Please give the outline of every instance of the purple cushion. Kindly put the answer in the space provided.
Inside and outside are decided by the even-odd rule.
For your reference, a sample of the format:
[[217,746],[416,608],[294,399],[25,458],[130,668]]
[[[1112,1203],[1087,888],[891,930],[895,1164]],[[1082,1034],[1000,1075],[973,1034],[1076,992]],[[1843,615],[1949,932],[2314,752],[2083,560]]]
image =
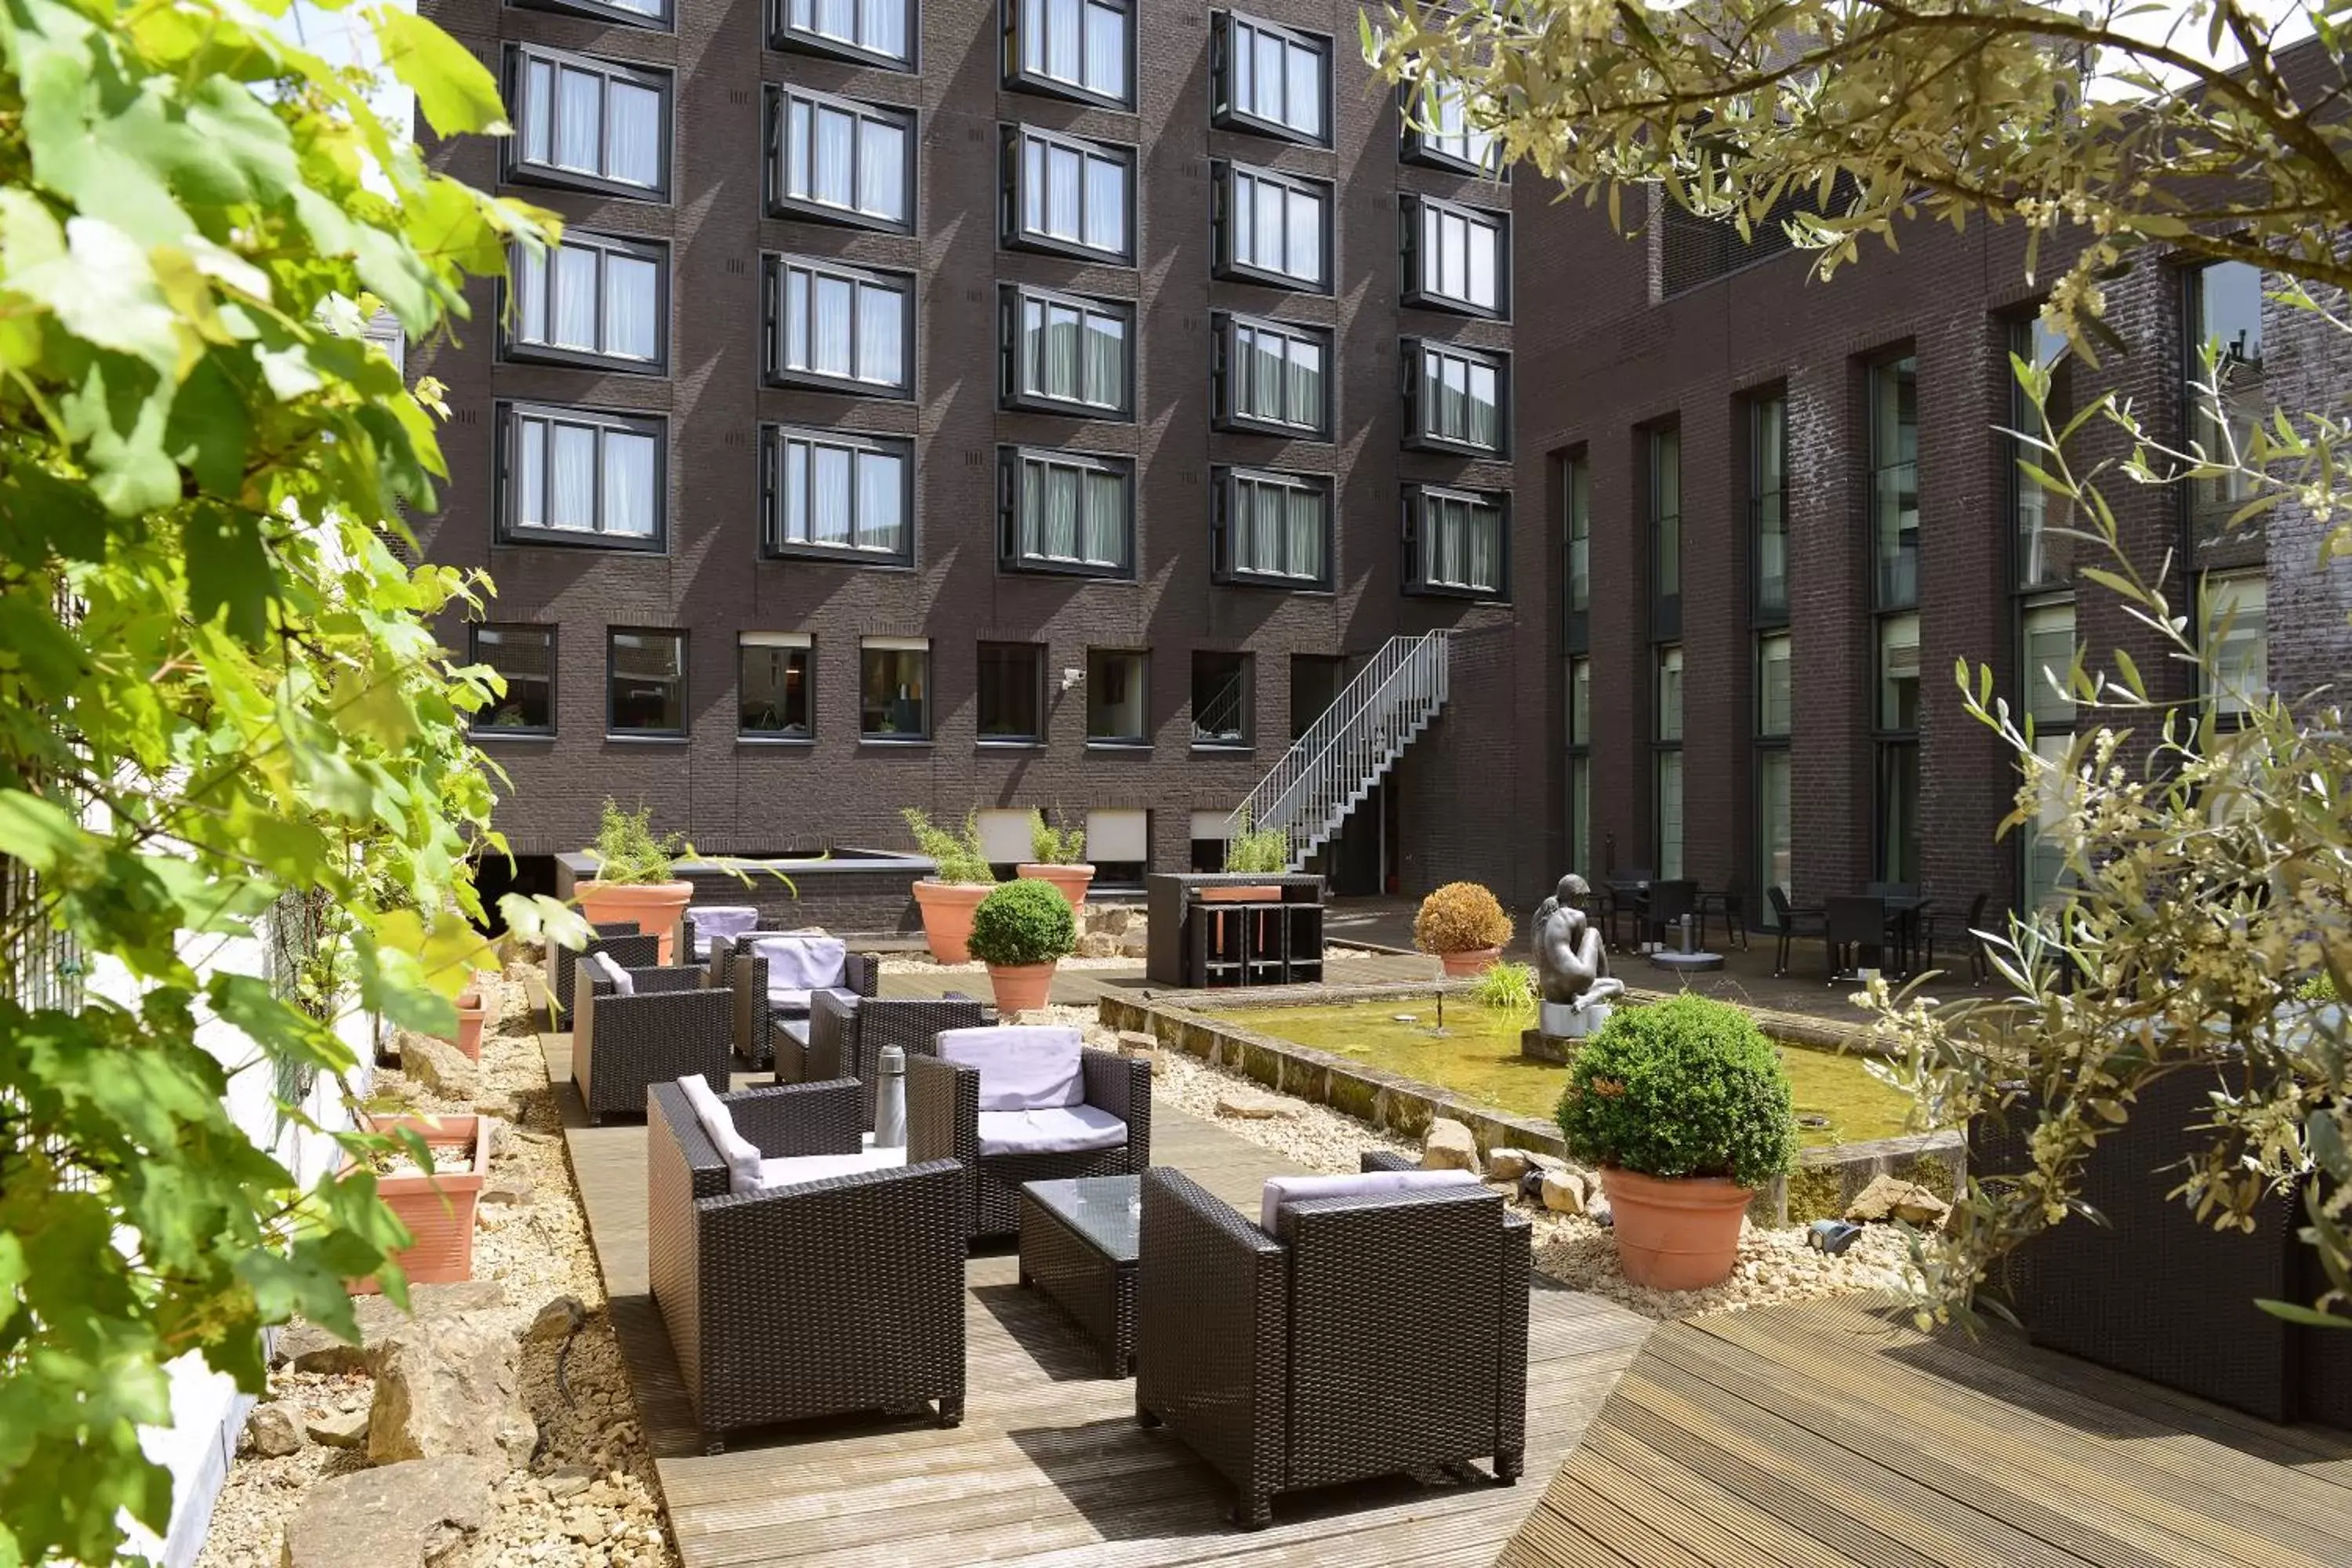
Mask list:
[[1128,1141],[1127,1123],[1105,1110],[1083,1103],[1071,1106],[980,1112],[977,1118],[978,1153],[984,1157],[1003,1154],[1057,1154],[1118,1148]]
[[1479,1184],[1474,1173],[1457,1169],[1382,1172],[1327,1175],[1279,1175],[1266,1179],[1263,1188],[1260,1226],[1270,1235],[1276,1234],[1278,1210],[1286,1205],[1314,1198],[1378,1194]]
[[907,1163],[904,1147],[876,1148],[869,1146],[856,1154],[824,1155],[772,1158],[761,1161],[756,1191],[767,1191],[834,1177],[901,1167]]
[[770,936],[758,938],[751,944],[751,956],[768,962],[767,982],[771,994],[778,990],[806,990],[844,985],[845,982],[845,943],[839,938],[818,936]]
[[997,1026],[946,1030],[937,1035],[937,1055],[942,1059],[978,1069],[980,1075],[979,1110],[1012,1111],[1083,1104],[1080,1032],[1073,1027],[1052,1026]]
[[634,994],[634,978],[607,952],[600,951],[590,954],[582,963],[598,977],[612,984],[617,995],[626,996]]
[[752,906],[695,906],[686,911],[696,926],[694,956],[708,959],[713,939],[720,936],[731,940],[755,929],[760,912]]
[[854,1001],[857,999],[855,993],[840,987],[820,987],[814,990],[793,987],[782,987],[771,985],[768,994],[768,1004],[772,1009],[795,1009],[805,1011],[811,1007],[813,996],[820,992],[827,992],[835,996]]

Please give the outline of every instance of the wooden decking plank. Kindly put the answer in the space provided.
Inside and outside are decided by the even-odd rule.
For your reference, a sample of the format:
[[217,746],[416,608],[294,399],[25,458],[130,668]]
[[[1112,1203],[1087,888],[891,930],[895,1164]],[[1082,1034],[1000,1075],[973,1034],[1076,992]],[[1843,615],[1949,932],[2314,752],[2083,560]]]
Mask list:
[[[1574,1468],[1564,1469],[1548,1491],[1545,1502],[1523,1526],[1519,1536],[1539,1545],[1548,1536],[1577,1538],[1599,1545],[1640,1568],[1721,1568],[1721,1564],[1696,1554],[1677,1540],[1630,1511],[1624,1502],[1592,1485]],[[1576,1520],[1572,1531],[1565,1527],[1569,1517]]]
[[1595,1424],[1580,1443],[1570,1463],[1591,1486],[1627,1503],[1654,1528],[1668,1531],[1710,1561],[1723,1565],[1755,1564],[1759,1568],[1853,1568],[1853,1561],[1815,1537],[1794,1530],[1750,1502],[1638,1443],[1613,1426]]

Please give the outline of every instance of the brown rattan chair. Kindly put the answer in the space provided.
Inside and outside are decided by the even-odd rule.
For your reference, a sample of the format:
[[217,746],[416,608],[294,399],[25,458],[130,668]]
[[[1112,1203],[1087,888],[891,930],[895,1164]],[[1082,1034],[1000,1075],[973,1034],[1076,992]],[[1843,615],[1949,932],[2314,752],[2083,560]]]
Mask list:
[[725,1085],[731,1068],[730,997],[703,986],[700,968],[669,966],[628,969],[634,994],[623,996],[591,967],[581,971],[572,1051],[572,1079],[592,1123],[611,1113],[639,1114],[646,1110],[648,1087],[698,1074],[715,1085]]
[[[769,963],[751,947],[758,941],[799,933],[760,931],[749,933],[734,941],[725,963],[724,984],[733,995],[733,1038],[736,1053],[755,1070],[772,1068],[774,1059],[772,1023],[779,1018],[807,1018],[808,1005],[776,1006],[769,998]],[[880,973],[877,956],[845,952],[842,988],[865,998],[877,995]],[[718,963],[719,939],[714,939],[714,970]]]
[[978,1152],[979,1073],[975,1068],[919,1053],[907,1058],[908,1162],[951,1158],[971,1173],[969,1233],[972,1237],[1010,1235],[1018,1231],[1020,1187],[1034,1181],[1139,1173],[1150,1162],[1151,1068],[1143,1060],[1087,1048],[1079,1057],[1085,1103],[1118,1118],[1128,1128],[1127,1142],[1117,1147],[1070,1153],[980,1156]]
[[590,942],[577,951],[550,942],[550,974],[554,1028],[560,1032],[572,1028],[578,959],[597,951],[609,953],[616,963],[628,970],[657,963],[658,938],[651,933],[640,934],[633,923],[616,922],[593,926]]
[[1282,1207],[1279,1236],[1269,1233],[1179,1171],[1162,1168],[1144,1173],[1137,1286],[1137,1407],[1142,1424],[1166,1426],[1234,1485],[1236,1521],[1253,1530],[1269,1523],[1275,1493],[1491,1458],[1497,1480],[1508,1485],[1521,1474],[1525,1446],[1529,1303],[1529,1225],[1480,1184],[1423,1192],[1313,1198]]
[[[664,1082],[648,1090],[647,1275],[709,1454],[719,1453],[730,1431],[803,1418],[935,1402],[940,1426],[960,1424],[965,1398],[965,1170],[947,1160],[824,1178],[761,1193],[730,1194],[728,1169],[678,1086]],[[858,1151],[858,1086],[845,1081],[755,1089],[721,1096],[739,1131],[770,1159]]]
[[806,1047],[788,1054],[783,1038],[775,1039],[776,1082],[817,1081],[852,1078],[861,1082],[864,1128],[871,1131],[875,1119],[877,1082],[881,1052],[886,1046],[898,1045],[908,1058],[935,1055],[935,1037],[940,1031],[984,1026],[991,1021],[987,1006],[969,998],[915,999],[845,997],[827,992],[812,995]]

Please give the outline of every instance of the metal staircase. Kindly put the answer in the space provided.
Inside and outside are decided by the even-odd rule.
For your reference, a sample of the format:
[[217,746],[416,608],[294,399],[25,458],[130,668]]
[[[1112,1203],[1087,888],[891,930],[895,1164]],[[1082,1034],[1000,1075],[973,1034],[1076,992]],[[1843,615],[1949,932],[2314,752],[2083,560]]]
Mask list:
[[1294,870],[1326,842],[1390,771],[1406,748],[1435,719],[1448,698],[1448,634],[1441,629],[1423,636],[1392,637],[1357,675],[1234,813],[1231,822],[1261,830],[1277,828],[1288,835]]

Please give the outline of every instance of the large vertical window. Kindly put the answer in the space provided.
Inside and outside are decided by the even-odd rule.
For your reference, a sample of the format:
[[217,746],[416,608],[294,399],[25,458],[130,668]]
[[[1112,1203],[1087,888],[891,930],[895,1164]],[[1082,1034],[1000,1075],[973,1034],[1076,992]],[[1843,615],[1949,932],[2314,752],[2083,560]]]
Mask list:
[[1653,702],[1654,843],[1658,877],[1669,880],[1681,879],[1684,866],[1684,649],[1678,645],[1664,645],[1655,650]]
[[687,733],[687,634],[681,631],[611,629],[608,633],[608,682],[607,732],[613,735],[677,737]]
[[1142,651],[1088,648],[1087,679],[1087,743],[1100,745],[1141,745],[1150,743],[1148,710],[1149,683],[1149,656]]
[[1002,150],[1001,239],[1006,246],[1125,261],[1132,260],[1134,149],[1023,127],[1006,127]]
[[[2021,612],[2021,709],[2033,724],[2035,753],[2045,762],[2062,763],[2068,753],[2075,727],[2075,709],[2069,678],[2076,654],[2075,608],[2071,599],[2056,598],[2026,605]],[[2064,881],[2063,848],[2050,832],[2063,807],[2064,793],[2053,783],[2042,791],[2037,813],[2021,836],[2022,907],[2029,910],[2049,903]]]
[[1000,289],[1002,374],[1001,396],[1006,405],[1096,417],[1125,418],[1132,409],[1134,306],[1129,302],[1056,293],[1027,286],[1006,284]]
[[1410,483],[1403,491],[1405,588],[1407,592],[1504,599],[1508,595],[1508,500],[1507,495]]
[[1648,433],[1649,481],[1648,485],[1653,635],[1671,637],[1679,635],[1683,544],[1679,429],[1668,427]]
[[913,69],[918,0],[771,0],[769,30],[771,47],[827,56],[898,69]]
[[910,275],[874,271],[803,257],[766,257],[766,372],[772,384],[808,385],[870,395],[911,397],[914,379],[914,280]]
[[1758,904],[1769,919],[1775,918],[1762,890],[1777,886],[1786,890],[1790,884],[1792,845],[1790,739],[1793,726],[1792,639],[1787,631],[1766,633],[1756,638],[1755,789]]
[[1219,428],[1318,438],[1328,436],[1330,333],[1321,329],[1220,312],[1213,321],[1213,418]]
[[1328,37],[1290,29],[1231,12],[1213,14],[1213,123],[1221,128],[1258,132],[1322,146],[1330,143],[1329,106],[1331,41]]
[[1561,626],[1563,649],[1579,654],[1588,647],[1591,586],[1591,472],[1587,459],[1580,452],[1562,458],[1559,471],[1561,504],[1562,581]]
[[1784,395],[1777,393],[1753,397],[1748,404],[1748,515],[1754,569],[1752,615],[1760,625],[1785,622],[1788,616],[1787,458],[1788,454],[1787,402]]
[[1410,337],[1402,342],[1402,363],[1407,445],[1417,448],[1479,455],[1502,455],[1507,444],[1507,362],[1505,356]]
[[1913,886],[1919,880],[1919,790],[1920,616],[1913,612],[1883,616],[1878,619],[1874,721],[1875,734],[1877,792],[1875,863],[1879,881]]
[[739,636],[739,735],[748,739],[802,742],[813,737],[813,644],[808,634],[749,632]]
[[1220,160],[1213,166],[1213,231],[1214,272],[1220,278],[1319,291],[1329,290],[1331,185],[1326,182],[1287,175]]
[[1131,15],[1129,0],[1003,0],[1004,82],[1005,86],[1122,108],[1133,107]]
[[771,215],[906,233],[914,229],[916,126],[911,113],[793,88],[770,88],[766,200]]
[[1328,587],[1331,580],[1332,484],[1329,479],[1237,468],[1221,468],[1214,471],[1215,496],[1213,563],[1214,580],[1295,588]]
[[593,364],[657,374],[667,362],[667,247],[567,228],[559,246],[538,249],[517,245],[509,253],[509,302],[502,320],[507,357],[515,360]]
[[2044,412],[2037,414],[2024,388],[2011,378],[2011,430],[2021,433],[2001,437],[2009,449],[2015,586],[2022,592],[2044,589],[2067,583],[2073,561],[2073,541],[2064,536],[2063,501],[2053,496],[2022,469],[2025,463],[2046,468],[2045,456],[2026,445],[2022,436],[2042,436],[2040,420],[2046,415],[2053,429],[2063,429],[2071,415],[2071,358],[2063,335],[2037,318],[2015,321],[2011,330],[2012,353],[2048,371],[2052,379]]
[[1916,362],[1911,355],[1874,364],[1869,371],[1869,437],[1874,606],[1881,611],[1906,609],[1918,604],[1918,527]]
[[2226,721],[2236,720],[2268,700],[2267,584],[2262,568],[2252,571],[2208,574],[2203,581],[2203,637],[2211,654],[2214,710]]
[[976,713],[977,735],[982,744],[1037,744],[1045,740],[1045,647],[1039,644],[984,642],[979,645]]
[[504,542],[563,542],[659,551],[665,544],[664,424],[656,419],[528,404],[500,405],[499,475],[501,536]]
[[912,448],[907,440],[795,426],[766,426],[761,432],[763,453],[762,536],[767,553],[840,560],[866,564],[910,564],[912,560]]
[[1254,661],[1248,653],[1195,649],[1192,656],[1192,745],[1210,748],[1247,748],[1254,736]]
[[[2188,273],[2190,357],[2188,424],[2191,440],[2210,463],[2243,461],[2256,428],[2265,416],[2261,270],[2244,262],[2221,262]],[[2218,538],[2227,531],[2231,515],[2256,497],[2256,488],[2246,475],[2235,472],[2194,481],[2191,502],[2200,540]],[[2210,376],[2220,395],[2220,407],[2196,385]]]
[[1401,198],[1404,304],[1499,319],[1509,312],[1509,215],[1409,193]]
[[555,731],[554,686],[555,627],[547,626],[507,624],[473,626],[471,662],[487,666],[504,679],[506,693],[472,716],[471,728],[476,734],[548,735]]
[[928,638],[877,637],[865,638],[860,645],[860,738],[866,742],[898,742],[928,741],[930,736],[931,714],[928,696],[931,656]]
[[1000,449],[1000,565],[1006,570],[1128,577],[1134,572],[1132,468],[1127,461],[1075,453],[1006,447]]
[[1591,731],[1591,677],[1590,658],[1579,656],[1569,660],[1567,731],[1569,777],[1568,781],[1569,847],[1570,868],[1590,877],[1595,869],[1591,855],[1591,762],[1590,750]]
[[1499,144],[1492,133],[1476,123],[1465,94],[1458,84],[1449,84],[1432,79],[1414,95],[1408,95],[1402,119],[1402,155],[1409,161],[1458,172],[1508,177],[1499,167]]
[[529,46],[509,45],[507,51],[508,93],[520,130],[504,142],[507,176],[512,180],[604,190],[625,195],[667,199],[669,180],[672,77],[669,73]]

